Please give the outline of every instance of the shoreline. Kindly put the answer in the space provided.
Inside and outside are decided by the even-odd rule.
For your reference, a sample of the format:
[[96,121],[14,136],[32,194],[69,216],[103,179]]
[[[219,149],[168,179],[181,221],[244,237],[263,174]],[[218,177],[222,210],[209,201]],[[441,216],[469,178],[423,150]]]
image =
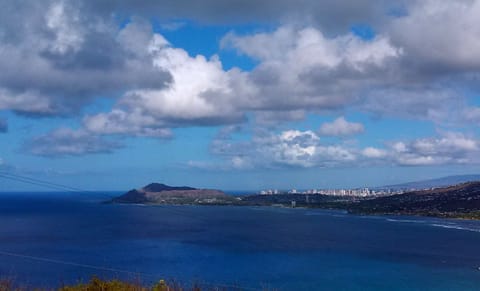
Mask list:
[[398,213],[400,212],[373,212],[371,213],[351,210],[347,208],[337,207],[339,208],[329,207],[310,207],[302,205],[302,206],[291,207],[286,205],[279,204],[271,205],[236,204],[217,204],[195,203],[124,203],[112,202],[108,204],[132,205],[141,206],[173,206],[177,207],[186,206],[198,206],[203,207],[207,206],[214,207],[256,207],[286,209],[319,210],[340,211],[346,214],[357,216],[391,216],[404,217],[408,216],[413,217],[421,217],[445,219],[468,221],[480,221],[480,216],[466,217],[468,213],[456,215],[442,214],[425,214],[410,212]]

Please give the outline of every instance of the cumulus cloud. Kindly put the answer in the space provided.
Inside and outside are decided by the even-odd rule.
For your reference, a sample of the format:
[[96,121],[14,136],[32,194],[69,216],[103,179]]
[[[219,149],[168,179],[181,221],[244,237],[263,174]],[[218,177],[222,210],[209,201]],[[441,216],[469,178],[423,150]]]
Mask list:
[[405,48],[405,52],[411,56],[411,66],[421,66],[433,73],[443,73],[451,71],[463,71],[478,70],[480,66],[480,42],[479,38],[480,32],[480,1],[475,0],[457,1],[443,1],[428,0],[424,1],[414,1],[408,6],[406,15],[392,20],[388,28],[395,43]]
[[312,131],[286,130],[276,134],[263,132],[255,134],[250,141],[234,141],[230,139],[218,139],[213,141],[211,148],[212,153],[222,157],[231,168],[239,169],[256,167],[261,168],[292,167],[302,168],[321,167],[328,167],[350,163],[356,160],[357,156],[355,152],[342,145],[330,145],[321,143],[319,135]]
[[[315,70],[322,74],[327,71],[349,70],[361,75],[366,70],[384,67],[388,59],[397,57],[401,52],[390,46],[387,38],[379,37],[372,41],[365,41],[351,34],[334,38],[328,38],[320,31],[312,27],[302,28],[282,27],[270,34],[264,33],[248,36],[227,35],[222,41],[224,47],[231,47],[260,60],[259,66],[252,72],[244,72],[234,68],[228,71],[223,70],[221,62],[217,56],[208,59],[201,55],[191,56],[183,49],[173,47],[159,34],[153,35],[149,48],[155,68],[169,73],[172,78],[167,87],[158,89],[139,89],[127,91],[119,101],[111,112],[88,116],[83,120],[87,130],[100,134],[110,134],[149,135],[142,132],[146,129],[198,125],[219,125],[245,121],[245,113],[254,110],[258,124],[271,124],[279,121],[301,120],[305,115],[305,108],[322,110],[336,108],[346,105],[356,96],[345,95],[347,89],[336,82],[332,83],[335,74],[320,81],[311,76]],[[352,86],[358,85],[357,81],[352,81]]]
[[363,124],[359,123],[349,122],[342,116],[329,123],[328,122],[321,125],[319,132],[321,135],[332,136],[345,136],[358,134],[364,132],[364,128]]
[[[154,65],[148,51],[151,34],[151,29],[143,27],[139,28],[138,18],[119,31],[117,16],[127,12],[131,15],[151,16],[152,13],[178,19],[180,15],[202,19],[222,17],[230,13],[244,19],[245,15],[242,11],[247,12],[263,10],[258,16],[272,13],[272,18],[281,19],[295,9],[302,15],[310,11],[325,11],[325,9],[304,9],[308,7],[330,7],[352,21],[361,15],[369,15],[377,10],[374,5],[361,5],[338,1],[334,3],[311,1],[305,1],[299,5],[284,1],[245,2],[227,5],[221,1],[204,1],[201,5],[181,4],[176,1],[163,1],[161,5],[152,1],[133,2],[87,1],[78,2],[49,0],[40,4],[35,1],[26,1],[19,7],[13,3],[7,3],[2,6],[0,36],[0,66],[4,73],[0,78],[0,108],[33,115],[50,115],[74,113],[97,96],[117,95],[123,91],[134,89],[150,90],[164,87],[170,80],[169,72],[161,70],[159,65]],[[357,65],[364,60],[362,54],[356,54],[353,47],[348,52],[350,60]],[[28,19],[28,25],[18,24],[12,14],[21,15],[23,19]],[[380,51],[375,54],[366,55],[370,58],[383,58]],[[359,42],[352,38],[344,38],[343,43]],[[233,18],[223,18],[223,22]]]
[[[30,147],[30,152],[41,155],[76,155],[113,150],[120,146],[108,139],[113,135],[143,137],[169,138],[176,127],[238,125],[251,116],[254,127],[273,128],[281,122],[296,122],[313,113],[332,112],[336,114],[344,109],[358,110],[379,116],[391,116],[432,121],[443,126],[466,121],[477,124],[480,119],[477,107],[470,107],[465,92],[478,93],[480,61],[479,26],[480,1],[402,1],[392,4],[388,1],[304,0],[294,2],[285,0],[243,1],[233,3],[217,0],[189,2],[168,0],[159,1],[90,1],[49,0],[43,1],[8,2],[3,4],[0,14],[0,109],[34,117],[75,114],[82,115],[82,108],[99,97],[116,97],[113,107],[102,112],[94,111],[82,116],[81,130],[60,129],[36,138],[48,144],[47,137],[57,140],[66,147]],[[337,164],[362,159],[386,160],[400,164],[424,164],[459,163],[467,160],[474,150],[445,145],[452,137],[445,136],[377,148],[353,149],[343,144],[333,145],[324,143],[319,136],[347,136],[364,132],[363,124],[349,122],[342,117],[321,126],[319,132],[301,131],[286,131],[279,134],[256,134],[249,142],[233,144],[226,140],[215,141],[216,151],[223,150],[233,168],[247,168],[260,163],[254,158],[257,154],[265,164],[307,167]],[[219,49],[234,51],[256,61],[256,66],[249,72],[236,68],[225,70],[218,56],[191,55],[183,48],[174,46],[160,34],[153,31],[149,21],[153,15],[161,23],[160,30],[177,29],[178,19],[191,19],[210,24],[229,24],[248,21],[279,25],[270,30],[241,34],[230,32],[222,38]],[[352,26],[363,22],[374,31],[372,38],[365,39],[350,31]],[[74,141],[83,146],[74,147]]]
[[[154,67],[148,52],[148,43],[142,43],[139,37],[144,29],[148,35],[149,25],[131,24],[118,32],[118,25],[110,18],[100,18],[83,12],[79,3],[67,1],[46,1],[41,4],[27,1],[23,6],[11,2],[2,4],[0,28],[0,67],[2,71],[0,78],[0,108],[30,115],[53,115],[78,113],[82,107],[96,97],[116,95],[127,89],[136,88],[162,88],[171,79],[169,74]],[[21,14],[26,22],[17,23],[19,19],[12,19],[11,13],[15,15]],[[135,48],[128,45],[136,42]]]
[[87,130],[99,134],[115,134],[164,136],[165,128],[172,127],[198,125],[211,125],[237,123],[245,119],[244,113],[235,106],[235,97],[248,94],[249,86],[246,79],[246,74],[236,69],[224,71],[221,63],[217,56],[208,59],[201,55],[192,57],[185,50],[172,47],[161,35],[155,34],[149,48],[151,52],[154,66],[160,70],[169,72],[173,78],[167,87],[159,89],[140,89],[127,91],[115,106],[111,112],[87,116],[84,120],[84,125]]
[[157,17],[171,19],[192,19],[203,23],[212,24],[265,23],[298,22],[308,22],[314,24],[331,33],[348,30],[352,24],[361,23],[383,23],[389,11],[401,9],[406,1],[402,0],[394,2],[381,0],[358,0],[354,2],[347,0],[301,0],[297,1],[283,0],[248,0],[238,1],[208,0],[191,1],[163,0],[159,1],[151,0],[129,1],[97,1],[90,0],[84,1],[86,7],[95,13],[110,14],[113,10],[120,14],[127,14],[131,13],[148,17]]
[[270,155],[275,163],[285,164],[287,165],[308,167],[313,165],[313,156],[317,153],[316,145],[319,139],[315,133],[308,131],[303,132],[296,130],[283,131],[279,136],[270,137],[271,140],[265,139],[261,142],[268,146],[261,149],[266,155]]
[[[0,78],[0,108],[33,115],[51,115],[76,111],[97,96],[120,95],[127,90],[139,104],[171,100],[163,89],[175,78],[169,91],[174,91],[193,77],[200,82],[211,82],[195,94],[184,89],[181,94],[203,95],[192,103],[201,109],[189,116],[176,109],[183,107],[182,102],[173,110],[169,102],[160,114],[179,123],[191,120],[203,120],[205,124],[238,121],[242,111],[254,110],[299,112],[303,110],[336,109],[362,99],[362,95],[377,85],[388,85],[390,81],[386,76],[392,63],[406,65],[405,55],[417,59],[417,54],[409,43],[423,43],[419,41],[410,41],[398,33],[395,27],[399,26],[402,33],[404,26],[422,24],[420,16],[431,10],[427,16],[436,19],[446,13],[450,4],[436,4],[430,0],[427,4],[409,2],[407,16],[381,18],[392,23],[368,41],[345,30],[327,35],[329,25],[315,25],[325,19],[336,27],[344,20],[350,27],[356,20],[364,18],[374,25],[373,20],[397,7],[391,7],[383,1],[351,4],[346,1],[303,1],[293,4],[288,1],[246,1],[233,5],[214,0],[202,1],[201,5],[186,5],[163,0],[160,10],[157,2],[147,1],[136,2],[84,1],[80,4],[76,2],[51,0],[41,5],[47,8],[41,10],[37,2],[27,2],[19,9],[13,4],[5,4],[2,16],[0,65],[5,73]],[[221,40],[224,48],[230,47],[260,62],[253,72],[247,74],[239,71],[223,72],[220,60],[209,60],[202,56],[189,57],[181,48],[153,49],[151,42],[162,37],[153,34],[150,27],[137,18],[119,30],[116,18],[111,16],[122,11],[145,16],[153,13],[169,17],[177,14],[201,19],[214,18],[228,12],[244,17],[243,11],[250,11],[253,5],[262,17],[269,11],[283,19],[283,14],[314,15],[315,21],[292,25],[284,25],[271,32],[248,35],[229,34]],[[15,10],[29,20],[29,25],[22,26],[15,23],[10,14]],[[474,15],[466,11],[468,3],[451,5],[460,14]],[[475,27],[473,17],[465,17],[467,27]],[[202,69],[211,81],[197,77]],[[474,40],[475,30],[462,38]],[[445,52],[446,59],[455,59],[456,54]],[[235,99],[228,95],[228,90],[236,90]],[[216,107],[208,104],[209,98],[215,98]],[[237,113],[228,121],[225,116],[232,112]],[[212,113],[218,111],[228,112],[222,116]],[[187,76],[189,68],[198,73]],[[220,86],[213,86],[214,79]],[[133,107],[147,107],[142,104]]]
[[29,140],[24,146],[24,150],[35,155],[50,157],[77,156],[88,154],[110,153],[114,150],[122,147],[122,145],[117,142],[96,136],[82,130],[77,130],[77,131],[66,128],[61,128],[46,134]]
[[300,110],[280,111],[270,110],[272,111],[264,110],[255,111],[254,117],[254,121],[257,126],[268,127],[275,127],[282,123],[288,122],[292,122],[304,120],[307,114],[306,110]]
[[385,88],[371,92],[360,106],[364,110],[382,116],[391,116],[421,120],[428,120],[436,123],[443,124],[464,122],[466,117],[464,113],[469,108],[466,104],[466,100],[463,95],[451,89],[431,88],[404,88],[400,89],[396,88]]
[[28,114],[33,116],[36,115],[53,115],[58,114],[63,111],[63,105],[59,104],[55,104],[54,98],[42,95],[40,93],[27,90],[23,92],[14,92],[10,90],[0,88],[0,109],[5,110],[11,110],[18,113]]
[[427,138],[417,139],[408,143],[402,142],[397,142],[390,145],[391,154],[394,160],[399,164],[408,166],[429,165],[478,163],[479,144],[478,140],[464,135],[460,133],[446,132],[441,137],[431,138]]
[[257,59],[260,63],[251,73],[249,77],[257,90],[255,95],[243,99],[247,108],[274,110],[331,109],[339,108],[350,103],[360,96],[353,93],[369,82],[373,72],[386,69],[389,62],[402,54],[401,50],[393,47],[385,36],[378,36],[370,42],[352,34],[341,35],[334,37],[327,37],[319,30],[313,27],[298,28],[290,26],[283,26],[270,33],[259,33],[247,36],[241,36],[231,33],[223,38],[222,43],[223,48],[232,48],[252,58]]
[[[234,33],[228,34],[222,41],[223,48],[234,48],[240,53],[255,59],[260,63],[250,74],[251,81],[258,89],[258,94],[247,102],[254,108],[282,111],[301,110],[327,110],[351,107],[382,116],[386,115],[429,120],[442,124],[456,122],[466,122],[462,112],[468,109],[466,91],[471,90],[478,92],[479,64],[472,60],[480,59],[477,55],[477,13],[480,1],[460,1],[454,4],[435,1],[410,1],[404,14],[389,18],[386,25],[379,28],[373,39],[367,40],[350,33],[328,36],[316,27],[304,26],[282,26],[274,31],[240,36]],[[460,21],[456,21],[459,15],[464,15]],[[446,36],[444,26],[450,32]]]
[[276,134],[263,132],[255,134],[250,141],[236,141],[228,137],[224,136],[213,141],[211,147],[211,153],[224,159],[222,163],[211,162],[191,161],[188,165],[195,168],[214,169],[234,169],[269,168],[286,167],[305,168],[386,165],[409,166],[429,166],[459,164],[479,164],[480,143],[478,139],[454,132],[444,132],[435,137],[421,138],[408,141],[392,141],[386,142],[384,148],[372,147],[358,148],[355,144],[338,142],[334,144],[329,144],[322,142],[320,137],[313,131],[286,130]]
[[144,113],[138,110],[128,113],[122,110],[115,109],[108,113],[102,113],[86,117],[83,122],[86,129],[93,134],[112,135],[120,135],[141,136],[163,138],[168,138],[172,136],[171,130],[167,128],[163,128],[153,117],[144,115]]
[[[203,69],[225,87],[202,93],[207,100],[210,95],[222,104],[212,108],[201,104],[203,114],[179,118],[179,123],[189,120],[204,120],[206,124],[217,123],[225,118],[211,113],[219,108],[229,113],[252,110],[296,112],[339,108],[363,101],[365,96],[377,96],[382,105],[377,86],[390,89],[394,97],[398,88],[411,82],[432,82],[431,77],[439,72],[441,68],[458,68],[475,73],[480,65],[473,61],[478,59],[478,17],[479,1],[462,1],[443,3],[436,1],[400,1],[393,4],[388,1],[317,1],[244,1],[232,3],[216,0],[199,1],[194,4],[181,1],[128,1],[47,1],[25,1],[20,5],[5,2],[0,13],[0,65],[3,73],[0,77],[0,108],[33,115],[48,115],[73,113],[97,96],[118,96],[129,90],[140,96],[155,95],[171,82],[173,72],[179,80],[180,69],[170,72],[171,67],[158,65],[158,57],[151,54],[152,29],[134,16],[131,23],[123,27],[118,22],[133,15],[148,19],[152,16],[160,17],[167,24],[172,19],[190,19],[219,24],[243,21],[286,23],[273,31],[246,35],[229,34],[221,41],[224,48],[231,48],[259,61],[259,65],[247,76],[241,72],[220,72],[214,77],[206,66],[200,68],[200,56],[180,59],[180,48],[161,51],[173,53],[186,69],[185,61],[198,65],[195,69]],[[377,33],[372,39],[367,40],[348,32],[351,26],[360,23],[370,24]],[[222,98],[227,87],[231,89],[248,88],[247,92],[238,92],[234,98]],[[241,79],[238,84],[225,86],[224,78]],[[28,26],[18,22],[13,15],[22,15],[22,19],[28,19]],[[421,96],[430,83],[413,89]],[[141,103],[165,97],[138,97]],[[439,99],[423,104],[425,109],[438,103]],[[170,116],[170,105],[161,114]],[[205,60],[210,65],[221,61]],[[428,64],[419,68],[416,64]]]
[[363,70],[362,66],[372,64],[377,65],[381,65],[386,58],[398,56],[401,52],[390,44],[389,40],[382,36],[378,36],[375,40],[367,41],[351,33],[337,36],[338,37],[326,37],[321,30],[311,27],[298,28],[291,26],[283,26],[271,33],[259,33],[249,36],[239,36],[233,33],[227,34],[222,40],[222,46],[226,47],[230,46],[249,56],[264,62],[280,61],[294,65],[293,60],[298,60],[296,69],[301,69],[307,66],[314,66],[319,65],[323,67],[330,68],[338,66],[342,63],[350,64],[354,69]]
[[382,162],[385,164],[391,164],[403,166],[428,166],[439,165],[462,164],[476,164],[480,162],[478,155],[480,152],[480,141],[473,137],[466,136],[465,134],[454,132],[444,132],[435,137],[421,138],[408,141],[403,141],[387,142],[385,148],[367,147],[362,150],[361,154],[366,158],[365,162],[371,161]]
[[388,154],[387,151],[377,148],[372,147],[368,147],[364,149],[363,149],[361,153],[364,156],[368,158],[372,158],[375,159],[387,157]]

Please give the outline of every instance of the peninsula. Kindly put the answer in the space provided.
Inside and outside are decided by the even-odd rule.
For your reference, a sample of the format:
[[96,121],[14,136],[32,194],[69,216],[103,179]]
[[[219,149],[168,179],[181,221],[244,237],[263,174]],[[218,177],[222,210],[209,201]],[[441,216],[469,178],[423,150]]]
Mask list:
[[230,196],[219,190],[205,189],[200,189],[184,186],[176,187],[158,183],[152,183],[139,189],[133,189],[122,195],[113,199],[111,202],[116,203],[156,204],[217,204],[222,205],[234,203],[237,199],[231,196]]

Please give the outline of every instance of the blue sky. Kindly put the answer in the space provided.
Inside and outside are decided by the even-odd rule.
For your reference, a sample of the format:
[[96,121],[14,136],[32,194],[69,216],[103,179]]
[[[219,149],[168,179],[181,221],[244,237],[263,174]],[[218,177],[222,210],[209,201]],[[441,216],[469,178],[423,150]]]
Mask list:
[[[480,100],[478,81],[480,77],[480,1],[439,2],[435,1],[400,1],[393,6],[385,1],[309,1],[246,1],[229,4],[219,0],[203,0],[193,4],[180,1],[124,1],[122,5],[112,2],[47,0],[40,8],[36,1],[6,3],[0,14],[0,119],[0,172],[30,177],[89,190],[125,190],[153,182],[230,190],[254,190],[266,188],[330,188],[376,186],[450,175],[480,173]],[[49,190],[3,178],[0,183],[0,191]]]

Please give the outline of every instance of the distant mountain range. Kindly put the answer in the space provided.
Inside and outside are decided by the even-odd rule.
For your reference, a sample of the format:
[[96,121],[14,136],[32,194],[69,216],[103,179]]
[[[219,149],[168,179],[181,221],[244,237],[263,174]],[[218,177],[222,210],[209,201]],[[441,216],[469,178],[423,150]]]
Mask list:
[[424,189],[442,187],[463,183],[467,182],[480,181],[480,175],[456,175],[454,176],[449,176],[433,179],[417,181],[399,184],[382,186],[383,187],[375,187],[378,189],[407,190],[418,189]]

